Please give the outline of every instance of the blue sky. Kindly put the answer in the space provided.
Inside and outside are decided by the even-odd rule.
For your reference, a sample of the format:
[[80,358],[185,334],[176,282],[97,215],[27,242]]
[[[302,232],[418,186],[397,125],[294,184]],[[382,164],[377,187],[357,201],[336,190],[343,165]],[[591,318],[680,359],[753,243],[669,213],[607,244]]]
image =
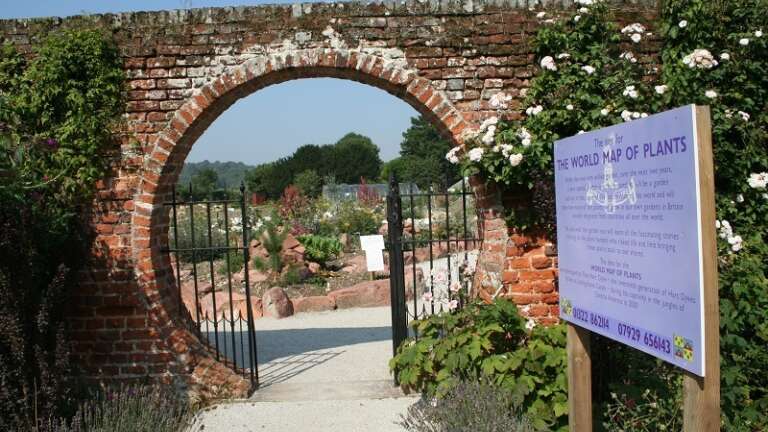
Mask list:
[[[381,149],[382,159],[386,161],[397,156],[402,135],[410,123],[410,117],[419,115],[414,109],[401,100],[379,89],[352,81],[326,78],[316,78],[291,81],[265,88],[239,101],[219,117],[195,144],[187,160],[192,161],[210,160],[237,161],[253,164],[270,161],[291,154],[300,144],[331,144],[350,131],[369,136]],[[75,15],[85,13],[97,13],[170,9],[197,7],[292,3],[291,1],[213,0],[36,0],[28,1],[0,0],[0,18],[9,18]]]

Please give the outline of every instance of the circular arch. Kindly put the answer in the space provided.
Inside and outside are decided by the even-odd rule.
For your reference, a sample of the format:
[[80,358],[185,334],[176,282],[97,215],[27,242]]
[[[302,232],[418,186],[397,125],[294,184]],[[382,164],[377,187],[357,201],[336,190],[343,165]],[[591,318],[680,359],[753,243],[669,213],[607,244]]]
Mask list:
[[[326,77],[347,79],[371,85],[394,95],[409,104],[433,123],[443,135],[457,145],[462,143],[462,132],[469,129],[469,124],[444,94],[433,86],[430,80],[418,76],[416,72],[402,67],[400,63],[383,57],[352,50],[326,48],[284,51],[253,59],[224,71],[221,75],[196,90],[174,113],[165,129],[151,142],[140,173],[131,221],[132,255],[141,294],[146,298],[151,321],[176,357],[176,364],[198,384],[205,384],[206,376],[226,374],[228,369],[214,360],[201,343],[185,326],[171,289],[175,286],[170,257],[161,250],[168,245],[168,215],[162,206],[177,180],[184,162],[194,143],[218,116],[238,100],[270,85],[301,78]],[[233,372],[227,381],[235,385],[234,394],[247,393],[247,384],[238,380],[239,376]]]

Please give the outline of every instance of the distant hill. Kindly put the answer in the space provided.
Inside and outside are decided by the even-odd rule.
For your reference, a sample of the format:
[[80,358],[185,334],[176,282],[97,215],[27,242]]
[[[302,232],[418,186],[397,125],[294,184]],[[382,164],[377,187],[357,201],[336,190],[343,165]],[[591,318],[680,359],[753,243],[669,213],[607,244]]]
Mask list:
[[255,167],[241,162],[221,162],[217,161],[213,162],[206,160],[201,162],[191,162],[185,163],[179,178],[179,185],[187,185],[192,177],[198,172],[208,168],[213,169],[218,175],[218,187],[222,188],[226,187],[231,188],[239,186],[244,179],[246,173]]

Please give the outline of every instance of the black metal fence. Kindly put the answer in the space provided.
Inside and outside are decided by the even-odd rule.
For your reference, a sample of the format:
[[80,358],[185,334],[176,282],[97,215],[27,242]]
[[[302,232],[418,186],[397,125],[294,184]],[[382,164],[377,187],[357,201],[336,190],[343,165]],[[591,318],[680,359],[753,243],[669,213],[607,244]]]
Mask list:
[[409,330],[409,323],[433,314],[462,307],[469,295],[482,241],[482,213],[476,208],[474,195],[464,179],[454,184],[444,181],[441,187],[434,187],[425,191],[401,190],[395,178],[391,176],[389,192],[387,196],[388,251],[389,257],[393,336],[393,353],[409,335],[418,337],[414,329]]
[[[250,224],[248,203],[244,185],[240,185],[238,199],[204,200],[181,200],[174,187],[172,194],[172,200],[163,204],[169,207],[171,221],[169,246],[165,251],[171,254],[175,276],[179,309],[190,328],[211,351],[217,360],[223,362],[250,379],[254,390],[259,384],[256,338],[248,268]],[[195,197],[191,185],[187,197]]]

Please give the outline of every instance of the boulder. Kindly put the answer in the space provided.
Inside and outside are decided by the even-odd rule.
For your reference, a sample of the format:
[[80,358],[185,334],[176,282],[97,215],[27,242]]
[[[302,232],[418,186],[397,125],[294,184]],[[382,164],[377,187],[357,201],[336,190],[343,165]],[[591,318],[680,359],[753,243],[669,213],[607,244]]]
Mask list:
[[313,274],[318,274],[321,269],[321,268],[320,264],[313,262],[308,262],[307,265],[308,270]]
[[284,251],[297,248],[297,247],[301,247],[301,243],[291,234],[288,234],[283,242],[282,247],[283,251]]
[[333,298],[329,296],[310,296],[308,297],[300,297],[292,300],[295,313],[304,312],[309,312],[328,311],[336,309],[336,304]]
[[[216,292],[200,293],[199,297],[200,319],[203,320],[206,316],[212,320],[214,315],[221,316],[221,307],[229,301],[228,293],[221,291],[214,291]],[[193,317],[196,317],[196,312],[193,305],[190,311]],[[214,311],[214,299],[216,307]],[[233,291],[233,297],[235,294],[234,289]]]
[[339,242],[342,244],[343,250],[348,250],[350,245],[350,239],[348,234],[347,233],[343,233],[339,235]]
[[262,307],[265,316],[281,319],[293,315],[294,312],[293,305],[284,290],[279,287],[272,287],[262,296]]
[[380,279],[382,280],[367,281],[349,287],[331,291],[328,296],[334,300],[338,309],[342,309],[358,307],[364,307],[385,306],[390,304],[389,279]]
[[[264,273],[254,269],[250,269],[248,275],[250,284],[258,283],[266,281],[269,277],[268,273]],[[243,269],[240,272],[233,274],[232,278],[233,290],[236,285],[238,289],[242,289],[242,284],[244,280],[245,275]]]
[[[234,314],[236,318],[241,318],[246,321],[247,317],[247,303],[244,298],[237,300],[233,300],[233,304]],[[255,319],[263,316],[262,304],[262,300],[256,297],[251,299],[252,311],[253,315]],[[229,305],[227,303],[227,315],[229,315],[228,309]]]
[[351,273],[359,273],[367,271],[367,267],[366,258],[364,254],[360,254],[358,255],[352,255],[349,259],[345,260],[344,264],[341,269],[342,272]]

